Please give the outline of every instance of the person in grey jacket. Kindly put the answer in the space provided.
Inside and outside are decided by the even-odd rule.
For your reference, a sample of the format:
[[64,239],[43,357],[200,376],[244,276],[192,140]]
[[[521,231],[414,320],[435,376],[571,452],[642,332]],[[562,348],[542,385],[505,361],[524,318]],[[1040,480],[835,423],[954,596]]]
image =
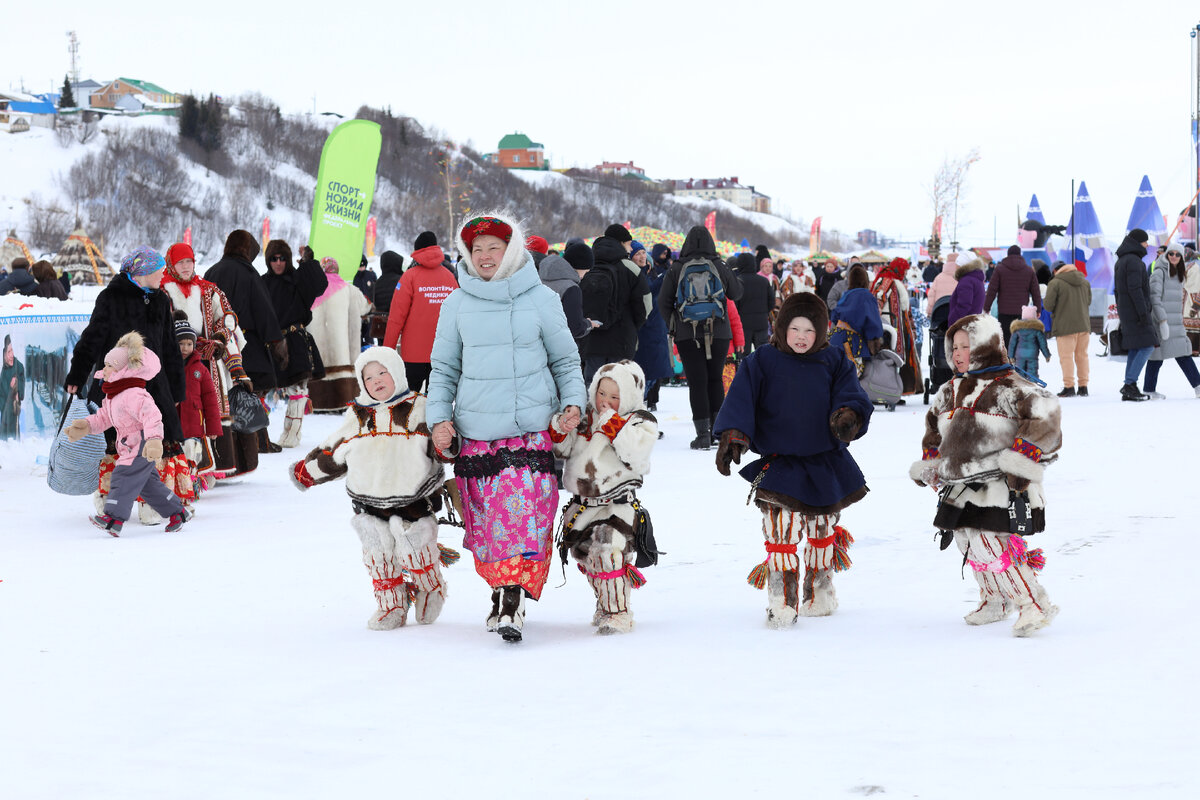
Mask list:
[[572,336],[577,340],[586,335],[592,328],[591,322],[584,317],[582,309],[582,293],[580,289],[580,277],[577,272],[566,259],[559,255],[540,255],[531,250],[542,284],[554,290],[559,297]]
[[1149,278],[1149,294],[1154,321],[1158,328],[1160,344],[1153,350],[1147,363],[1143,383],[1143,392],[1153,399],[1165,399],[1165,395],[1156,391],[1159,372],[1164,361],[1169,358],[1174,358],[1196,394],[1200,399],[1200,376],[1191,354],[1191,346],[1183,325],[1184,282],[1186,275],[1183,246],[1174,242],[1158,259]]

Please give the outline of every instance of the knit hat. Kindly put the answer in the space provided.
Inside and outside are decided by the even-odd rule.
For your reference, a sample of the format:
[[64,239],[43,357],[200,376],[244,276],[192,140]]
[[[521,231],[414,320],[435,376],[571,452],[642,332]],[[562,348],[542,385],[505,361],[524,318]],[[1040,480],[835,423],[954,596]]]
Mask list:
[[414,251],[422,249],[426,247],[437,245],[438,243],[436,235],[430,231],[425,231],[416,236],[413,247]]
[[563,256],[576,270],[590,270],[594,265],[594,257],[591,248],[587,245],[581,242],[571,244],[566,247]]
[[1033,320],[1038,318],[1037,310],[1035,306],[1031,305],[1027,305],[1021,307],[1021,319],[1026,320]]
[[174,313],[174,327],[176,340],[190,339],[194,341],[198,338],[195,330],[191,327],[190,322],[185,312],[177,309]]
[[460,235],[463,243],[469,250],[472,246],[473,242],[479,235],[488,235],[497,237],[503,240],[506,244],[510,242],[512,235],[512,229],[510,225],[494,217],[486,216],[473,218],[464,224]]
[[656,262],[659,262],[661,257],[665,255],[668,259],[670,258],[671,250],[667,244],[661,243],[657,243],[652,247],[651,252],[652,259]]
[[195,257],[194,252],[191,246],[185,243],[174,243],[166,250],[165,261],[167,267],[172,268],[181,260],[190,260],[195,261]]
[[605,230],[603,235],[622,243],[633,241],[632,235],[623,225],[615,223],[608,226]]
[[1149,239],[1149,236],[1145,230],[1139,228],[1135,228],[1128,233],[1129,238],[1136,242],[1143,244],[1147,243]]
[[142,246],[135,249],[122,260],[120,271],[128,274],[132,277],[139,277],[149,275],[165,268],[165,261],[161,255],[151,248]]
[[640,251],[645,251],[646,249],[643,244],[636,240],[631,240],[631,249],[630,254],[631,256],[635,254]]
[[543,237],[534,235],[530,235],[526,239],[525,247],[529,250],[540,253],[544,255],[548,253],[549,247],[547,240]]
[[807,353],[814,353],[826,345],[828,337],[829,317],[828,308],[823,300],[813,292],[796,292],[788,297],[781,306],[772,333],[771,342],[780,352],[792,353],[786,342],[786,331],[793,320],[798,317],[805,317],[811,322],[816,332],[814,344]]

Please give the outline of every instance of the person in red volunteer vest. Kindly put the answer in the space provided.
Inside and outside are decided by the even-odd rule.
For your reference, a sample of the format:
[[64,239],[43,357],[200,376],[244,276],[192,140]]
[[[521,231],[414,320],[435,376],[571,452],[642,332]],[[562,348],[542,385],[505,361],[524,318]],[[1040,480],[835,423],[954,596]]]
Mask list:
[[415,391],[422,391],[431,372],[430,358],[442,302],[459,285],[453,273],[443,265],[445,255],[432,233],[426,232],[417,238],[412,256],[413,264],[403,273],[392,298],[383,346],[395,349],[399,342],[399,353],[404,363],[408,385]]

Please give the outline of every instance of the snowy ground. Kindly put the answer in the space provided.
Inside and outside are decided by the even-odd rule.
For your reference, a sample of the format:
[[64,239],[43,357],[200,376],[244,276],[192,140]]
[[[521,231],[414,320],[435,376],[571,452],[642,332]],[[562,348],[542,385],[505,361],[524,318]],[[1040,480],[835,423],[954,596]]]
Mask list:
[[[448,570],[451,597],[438,624],[378,633],[364,627],[373,602],[340,484],[297,493],[284,471],[297,452],[263,457],[261,470],[203,497],[197,518],[176,535],[131,523],[116,540],[87,525],[90,500],[52,495],[35,460],[48,442],[0,443],[0,676],[0,782],[4,798],[317,798],[357,796],[477,798],[780,797],[1063,798],[1196,797],[1197,705],[1194,565],[1200,557],[1193,514],[1198,402],[1175,367],[1167,364],[1160,385],[1167,402],[1117,403],[1122,365],[1093,360],[1093,398],[1065,400],[1063,458],[1048,470],[1049,530],[1033,540],[1049,555],[1043,582],[1062,611],[1054,625],[1029,639],[1011,638],[1008,622],[974,629],[962,622],[977,592],[955,552],[939,552],[932,536],[933,493],[908,481],[906,467],[918,454],[923,406],[876,413],[868,436],[853,447],[873,492],[842,519],[856,538],[853,569],[838,577],[838,614],[777,632],[764,627],[765,594],[746,585],[746,572],[763,557],[758,515],[746,505],[747,483],[715,473],[711,452],[692,453],[685,389],[664,389],[660,415],[665,430],[643,498],[667,555],[634,597],[637,628],[624,638],[593,635],[591,592],[574,569],[554,570],[542,602],[530,606],[524,643],[508,646],[482,626],[490,595],[466,559]],[[334,428],[335,417],[309,417],[304,449]],[[1041,373],[1058,389],[1057,360]],[[443,528],[442,542],[458,547],[458,532]]]

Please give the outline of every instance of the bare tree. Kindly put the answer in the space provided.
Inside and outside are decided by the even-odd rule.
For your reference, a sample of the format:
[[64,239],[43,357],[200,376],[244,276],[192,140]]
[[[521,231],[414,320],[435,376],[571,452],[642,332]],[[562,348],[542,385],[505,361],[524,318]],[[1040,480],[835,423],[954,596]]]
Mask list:
[[934,213],[934,223],[933,236],[938,237],[936,220],[940,217],[944,221],[951,221],[952,244],[957,245],[957,228],[961,212],[966,208],[965,201],[967,174],[970,167],[982,158],[977,145],[963,156],[955,159],[947,157],[935,174],[932,185],[928,189],[929,195]]

